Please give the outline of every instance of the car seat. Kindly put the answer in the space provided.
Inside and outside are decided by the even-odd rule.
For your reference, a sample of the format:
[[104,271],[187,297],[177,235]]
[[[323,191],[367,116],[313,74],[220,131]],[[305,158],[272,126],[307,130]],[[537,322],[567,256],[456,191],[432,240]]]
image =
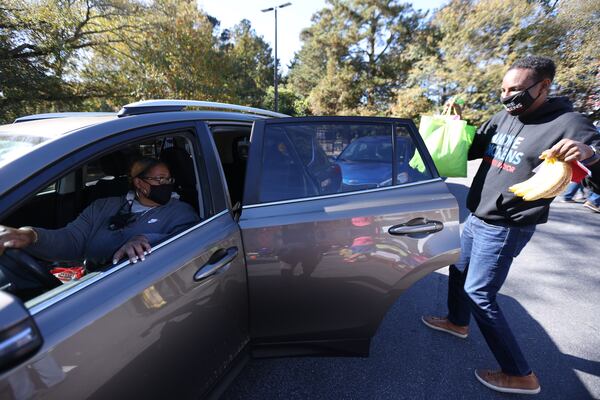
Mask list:
[[184,148],[174,146],[164,149],[160,155],[160,160],[168,166],[172,176],[175,178],[175,191],[180,195],[180,199],[192,205],[197,212],[198,210],[198,195],[194,170],[194,165],[192,157]]
[[223,163],[223,168],[227,182],[232,205],[242,202],[244,185],[245,181],[247,162],[249,147],[249,143],[247,137],[239,137],[232,141],[231,151],[233,162],[231,163]]
[[129,158],[123,151],[116,151],[103,157],[99,161],[99,166],[104,174],[113,179],[99,179],[95,184],[90,186],[85,189],[86,193],[85,199],[87,204],[101,198],[121,196],[127,193],[130,187],[128,175]]

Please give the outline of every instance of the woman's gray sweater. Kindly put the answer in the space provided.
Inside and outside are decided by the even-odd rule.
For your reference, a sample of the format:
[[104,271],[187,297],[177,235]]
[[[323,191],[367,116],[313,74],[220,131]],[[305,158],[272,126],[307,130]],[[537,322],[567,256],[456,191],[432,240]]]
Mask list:
[[123,228],[114,230],[109,229],[109,220],[121,210],[128,210],[128,203],[125,196],[105,198],[96,200],[83,211],[78,217],[63,228],[52,230],[40,228],[34,228],[38,235],[37,243],[28,246],[27,251],[38,257],[54,261],[75,261],[84,259],[93,264],[98,265],[111,263],[114,253],[131,238],[137,235],[142,235],[147,238],[151,245],[155,245],[170,236],[180,232],[198,222],[199,219],[194,209],[188,204],[173,198],[165,205],[153,208],[143,213],[137,213],[135,221]]

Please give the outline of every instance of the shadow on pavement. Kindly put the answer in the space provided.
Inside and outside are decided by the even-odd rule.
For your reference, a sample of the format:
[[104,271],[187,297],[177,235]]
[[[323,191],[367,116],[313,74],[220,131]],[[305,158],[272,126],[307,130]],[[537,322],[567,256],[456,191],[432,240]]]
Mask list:
[[[474,377],[474,368],[497,368],[497,364],[473,320],[470,335],[466,340],[428,329],[419,321],[422,314],[444,315],[448,277],[442,273],[433,273],[414,285],[399,299],[389,312],[373,341],[370,358],[300,358],[252,360],[224,395],[224,399],[510,399],[517,397],[492,391],[480,384]],[[600,363],[561,353],[550,336],[534,318],[513,298],[499,294],[499,301],[529,362],[540,379],[542,390],[534,399],[584,399],[594,397],[582,383],[575,370],[600,377]]]

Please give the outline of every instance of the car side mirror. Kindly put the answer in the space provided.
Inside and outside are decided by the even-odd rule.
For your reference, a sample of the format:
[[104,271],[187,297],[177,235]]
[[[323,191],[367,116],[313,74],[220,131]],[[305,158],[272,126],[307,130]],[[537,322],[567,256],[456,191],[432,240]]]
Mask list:
[[4,371],[8,369],[36,353],[43,343],[42,337],[33,319],[26,308],[20,300],[14,296],[1,290],[0,292],[0,371]]

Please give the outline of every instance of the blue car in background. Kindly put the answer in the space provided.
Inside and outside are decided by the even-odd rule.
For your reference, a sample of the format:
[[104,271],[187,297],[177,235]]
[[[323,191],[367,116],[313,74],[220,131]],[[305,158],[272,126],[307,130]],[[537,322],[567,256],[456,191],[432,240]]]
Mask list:
[[[346,191],[370,189],[392,185],[392,143],[389,136],[366,136],[355,140],[347,146],[341,154],[335,159],[335,163],[340,167],[342,174],[342,190]],[[398,174],[397,179],[399,184],[414,181],[420,173],[409,166],[409,161],[413,156],[415,149],[411,141],[403,137],[396,137],[396,148],[398,168]]]

